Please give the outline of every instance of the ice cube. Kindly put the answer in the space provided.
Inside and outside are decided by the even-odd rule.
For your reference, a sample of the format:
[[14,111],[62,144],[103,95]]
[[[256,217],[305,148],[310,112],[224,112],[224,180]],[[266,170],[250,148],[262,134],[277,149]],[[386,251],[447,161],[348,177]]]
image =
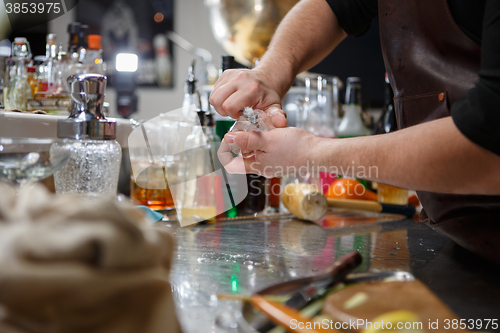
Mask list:
[[[275,128],[272,123],[271,118],[268,114],[263,111],[258,109],[254,109],[250,107],[245,107],[243,111],[243,115],[238,118],[238,119],[228,132],[246,131],[250,131],[254,132],[259,131],[269,131]],[[240,147],[233,143],[228,143],[230,148],[235,154],[240,155],[244,158],[249,158],[255,155],[255,151],[241,151]]]

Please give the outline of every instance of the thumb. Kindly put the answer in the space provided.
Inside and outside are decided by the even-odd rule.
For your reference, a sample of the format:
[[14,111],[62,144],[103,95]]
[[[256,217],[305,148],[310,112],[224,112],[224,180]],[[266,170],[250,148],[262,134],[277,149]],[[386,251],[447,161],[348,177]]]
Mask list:
[[264,110],[271,118],[272,122],[275,127],[280,128],[286,127],[287,123],[287,117],[286,112],[282,109],[280,104],[273,104]]
[[266,141],[264,136],[264,132],[247,132],[241,131],[239,132],[232,132],[225,135],[224,140],[229,143],[233,143],[237,145],[241,150],[251,150],[249,151],[258,150],[263,150],[266,146]]

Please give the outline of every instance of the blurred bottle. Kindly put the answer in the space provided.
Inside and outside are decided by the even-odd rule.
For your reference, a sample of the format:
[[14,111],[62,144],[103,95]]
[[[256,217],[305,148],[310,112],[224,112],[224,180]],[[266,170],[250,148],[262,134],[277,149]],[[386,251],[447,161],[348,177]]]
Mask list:
[[31,92],[31,96],[29,97],[33,98],[36,93],[37,93],[39,88],[39,84],[37,76],[37,67],[35,66],[29,66],[26,68],[27,72],[27,80],[30,86]]
[[63,87],[62,91],[69,92],[70,90],[69,86],[67,82],[67,78],[72,75],[83,74],[87,72],[85,65],[81,62],[85,59],[87,44],[85,40],[86,34],[88,27],[77,22],[73,22],[68,25],[68,30],[69,38],[68,47],[67,60],[62,69],[63,71],[63,76],[62,81]]
[[40,92],[54,92],[58,89],[55,85],[56,77],[57,48],[56,41],[56,34],[48,34],[46,38],[46,54],[44,63],[40,66],[39,75],[40,82],[39,87]]
[[343,138],[369,135],[369,131],[366,127],[362,118],[361,86],[361,79],[357,77],[348,77],[347,82],[345,104],[344,106],[345,110],[343,117],[337,129],[337,134],[339,138]]
[[90,34],[92,35],[88,35],[88,49],[85,57],[83,62],[87,69],[87,73],[96,73],[101,75],[105,75],[106,69],[106,65],[103,60],[102,39],[101,35],[96,35]]
[[[386,85],[385,88],[385,102],[382,115],[378,121],[373,134],[383,134],[393,132],[397,130],[397,126],[394,103],[394,94],[387,75],[386,73],[385,78]],[[408,203],[408,190],[384,184],[378,183],[377,188],[378,202],[405,205]]]
[[15,75],[15,63],[12,57],[9,57],[5,59],[5,68],[3,80],[3,97],[2,102],[4,107],[6,106],[8,93],[9,85]]
[[28,41],[23,37],[17,37],[12,45],[12,58],[15,63],[15,74],[9,84],[6,104],[6,108],[11,109],[27,110],[27,99],[32,97],[31,88],[27,78],[26,63],[27,60],[31,59],[31,50]]
[[196,106],[199,104],[199,95],[196,88],[196,83],[197,81],[194,73],[196,62],[194,59],[191,65],[188,70],[188,77],[185,82],[184,91],[184,95],[182,107],[182,113],[185,118],[191,121],[195,120],[193,112],[193,105],[200,109],[200,106]]
[[[215,118],[216,133],[221,139],[226,134],[234,123],[235,119],[228,117],[224,117],[216,113]],[[233,56],[221,56],[221,65],[219,73],[219,77],[225,70],[236,68],[236,64],[235,60]]]
[[161,86],[167,86],[171,85],[172,81],[172,64],[168,49],[167,37],[163,34],[157,34],[153,40],[153,44],[155,51],[155,57],[156,77],[157,83]]

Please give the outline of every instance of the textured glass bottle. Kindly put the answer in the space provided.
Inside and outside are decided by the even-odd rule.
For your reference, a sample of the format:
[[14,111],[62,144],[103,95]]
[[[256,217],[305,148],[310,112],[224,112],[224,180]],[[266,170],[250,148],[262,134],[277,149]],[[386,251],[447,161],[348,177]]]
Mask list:
[[67,119],[58,121],[58,137],[63,138],[62,142],[55,144],[51,149],[51,155],[55,156],[63,152],[70,151],[71,155],[67,163],[54,176],[56,194],[81,194],[89,198],[116,195],[121,157],[121,146],[115,141],[116,135],[116,123],[105,118],[102,111],[106,81],[106,77],[96,74],[80,74],[68,77],[68,82],[71,88],[72,108],[71,115]]
[[6,102],[6,107],[9,109],[14,109],[27,110],[27,101],[31,96],[32,94],[30,85],[27,79],[27,74],[25,64],[26,60],[31,58],[31,53],[29,44],[25,37],[17,37],[12,46],[12,57],[15,62],[15,74],[9,84]]

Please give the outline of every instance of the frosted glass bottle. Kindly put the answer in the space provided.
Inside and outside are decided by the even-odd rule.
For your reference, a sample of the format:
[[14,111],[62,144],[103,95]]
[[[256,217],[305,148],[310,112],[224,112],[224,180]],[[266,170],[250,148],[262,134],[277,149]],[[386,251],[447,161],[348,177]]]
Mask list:
[[70,116],[66,119],[58,121],[58,137],[65,139],[51,147],[51,156],[56,156],[60,153],[70,151],[70,157],[67,163],[54,175],[55,189],[57,194],[80,194],[89,199],[116,195],[121,158],[121,147],[116,141],[116,121],[107,120],[104,116],[102,110],[106,77],[96,74],[81,74],[68,77],[68,81],[71,88],[71,95],[73,106]]

